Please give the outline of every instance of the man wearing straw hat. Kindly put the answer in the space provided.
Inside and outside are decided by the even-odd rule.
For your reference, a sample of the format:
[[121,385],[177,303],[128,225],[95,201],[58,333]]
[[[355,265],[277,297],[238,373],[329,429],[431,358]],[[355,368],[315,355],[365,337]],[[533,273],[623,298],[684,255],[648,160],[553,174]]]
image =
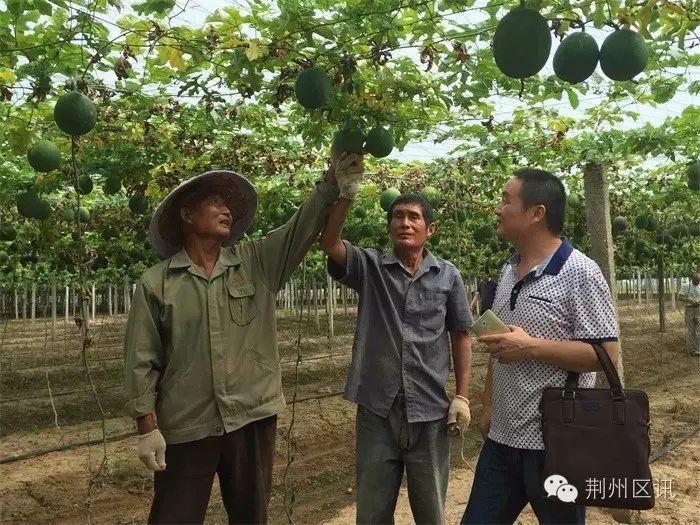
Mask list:
[[125,341],[125,364],[128,413],[136,420],[139,434],[137,448],[139,457],[154,474],[154,496],[148,523],[203,523],[214,477],[218,473],[222,497],[230,523],[266,523],[272,481],[277,415],[285,406],[276,340],[275,297],[314,242],[339,195],[352,200],[363,171],[361,155],[337,156],[311,195],[288,222],[258,241],[234,243],[242,236],[253,220],[258,196],[250,181],[231,171],[211,171],[189,179],[173,190],[155,210],[150,226],[150,241],[162,261],[146,271],[137,285],[129,315]]

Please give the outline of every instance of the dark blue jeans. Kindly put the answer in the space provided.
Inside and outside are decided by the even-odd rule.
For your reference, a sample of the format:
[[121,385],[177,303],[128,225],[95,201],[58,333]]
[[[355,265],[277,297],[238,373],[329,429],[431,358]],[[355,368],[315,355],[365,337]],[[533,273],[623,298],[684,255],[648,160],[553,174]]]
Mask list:
[[479,457],[469,501],[461,522],[463,524],[513,524],[525,506],[529,502],[540,524],[585,524],[585,506],[562,502],[554,497],[548,498],[543,486],[544,481],[542,477],[544,458],[544,451],[513,448],[487,439],[483,446]]
[[415,524],[444,524],[444,510],[449,471],[450,444],[447,429],[447,417],[432,422],[408,423],[403,398],[399,396],[395,401],[386,419],[358,405],[356,424],[356,507],[358,524],[393,524],[395,507],[405,468],[407,476],[408,496]]

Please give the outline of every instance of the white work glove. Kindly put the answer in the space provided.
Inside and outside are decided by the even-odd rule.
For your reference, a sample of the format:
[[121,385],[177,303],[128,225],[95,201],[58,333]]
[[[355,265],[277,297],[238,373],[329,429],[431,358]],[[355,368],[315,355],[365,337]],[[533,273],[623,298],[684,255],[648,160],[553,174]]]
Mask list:
[[340,192],[340,196],[349,200],[353,200],[357,194],[359,183],[363,176],[364,171],[363,158],[361,154],[351,153],[343,153],[337,159],[335,163],[335,176]]
[[470,408],[468,399],[460,395],[456,395],[451,402],[448,413],[448,427],[451,435],[460,435],[464,433],[471,420]]
[[137,447],[138,456],[148,469],[154,471],[160,471],[165,470],[166,466],[165,457],[166,443],[160,431],[156,429],[148,433],[144,434],[138,436]]

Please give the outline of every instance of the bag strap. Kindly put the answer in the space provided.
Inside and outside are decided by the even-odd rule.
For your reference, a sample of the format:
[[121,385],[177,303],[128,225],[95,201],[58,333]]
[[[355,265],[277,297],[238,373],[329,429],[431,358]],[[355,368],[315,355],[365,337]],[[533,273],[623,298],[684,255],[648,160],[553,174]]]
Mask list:
[[619,396],[623,396],[621,381],[617,371],[608,354],[599,343],[591,343],[594,349],[605,374],[609,385],[614,395]]
[[[593,348],[606,376],[608,383],[613,394],[618,395],[622,395],[622,387],[619,375],[607,352],[604,349],[599,343],[590,343]],[[575,372],[569,371],[565,383],[565,390],[575,390],[578,386],[578,381],[580,374]]]
[[578,381],[580,374],[575,372],[569,371],[566,380],[564,388],[566,390],[575,390],[578,386]]

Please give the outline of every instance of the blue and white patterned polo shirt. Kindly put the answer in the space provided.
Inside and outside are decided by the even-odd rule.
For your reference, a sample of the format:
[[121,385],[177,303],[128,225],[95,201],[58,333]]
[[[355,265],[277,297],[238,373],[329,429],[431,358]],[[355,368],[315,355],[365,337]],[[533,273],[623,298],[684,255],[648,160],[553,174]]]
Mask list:
[[[560,247],[519,281],[517,275],[518,253],[513,254],[502,270],[492,310],[507,324],[520,326],[531,336],[550,340],[617,341],[618,334],[610,289],[598,265],[563,239]],[[544,387],[564,387],[568,371],[542,361],[528,360],[512,363],[501,363],[494,359],[492,363],[492,415],[489,438],[501,444],[524,449],[544,449],[541,427],[540,400]],[[580,373],[579,387],[594,387],[596,373]]]

